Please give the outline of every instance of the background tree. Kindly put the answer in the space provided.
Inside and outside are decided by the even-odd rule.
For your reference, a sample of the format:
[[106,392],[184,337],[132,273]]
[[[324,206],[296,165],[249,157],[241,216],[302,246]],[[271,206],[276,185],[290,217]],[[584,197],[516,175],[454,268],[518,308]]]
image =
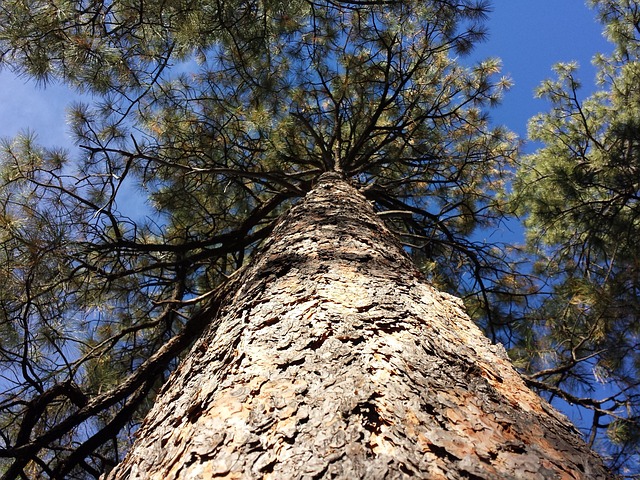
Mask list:
[[613,466],[630,475],[638,472],[640,359],[638,345],[640,305],[639,195],[640,163],[640,3],[634,0],[597,0],[591,2],[605,26],[605,35],[616,45],[612,56],[599,55],[595,59],[600,90],[587,99],[580,99],[576,64],[560,64],[556,66],[557,79],[544,82],[537,94],[551,103],[551,110],[532,119],[529,126],[531,140],[542,142],[542,148],[522,160],[515,185],[515,198],[526,217],[526,224],[530,247],[537,255],[535,272],[548,282],[547,294],[530,318],[534,326],[513,351],[519,365],[529,372],[530,383],[565,401],[591,411],[585,424],[590,443],[611,455]]
[[335,169],[360,182],[370,200],[412,251],[432,283],[466,298],[476,318],[497,337],[510,317],[499,301],[517,279],[504,260],[506,249],[475,240],[476,229],[493,227],[505,214],[500,195],[514,151],[514,139],[506,130],[489,128],[486,107],[497,101],[509,82],[498,78],[498,61],[488,60],[467,68],[455,60],[484,36],[480,23],[487,10],[486,2],[408,1],[390,2],[127,2],[3,2],[0,12],[0,49],[3,63],[43,81],[61,79],[93,96],[92,105],[75,105],[70,116],[81,154],[74,160],[68,152],[40,148],[32,135],[6,141],[3,148],[0,239],[5,280],[0,290],[3,386],[0,408],[4,477],[97,477],[121,458],[156,392],[187,347],[200,335],[234,273],[270,233],[276,217],[307,192],[320,173]]

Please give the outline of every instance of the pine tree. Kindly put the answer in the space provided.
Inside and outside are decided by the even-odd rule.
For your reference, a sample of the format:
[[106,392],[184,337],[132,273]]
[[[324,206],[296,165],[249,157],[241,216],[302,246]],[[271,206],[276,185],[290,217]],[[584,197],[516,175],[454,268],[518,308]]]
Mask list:
[[431,288],[361,193],[348,185],[340,173],[322,174],[315,189],[283,218],[254,259],[241,274],[229,298],[163,390],[140,430],[128,458],[107,477],[113,479],[270,478],[523,478],[608,478],[600,459],[588,449],[570,423],[526,387],[501,348],[491,344],[464,313],[461,300]]
[[72,106],[70,119],[80,153],[42,148],[31,133],[3,142],[0,229],[3,281],[0,291],[0,354],[4,392],[0,398],[0,459],[4,478],[95,478],[114,467],[129,449],[134,435],[165,381],[212,321],[265,241],[269,240],[280,217],[309,192],[324,172],[339,172],[357,185],[411,255],[426,279],[439,289],[463,297],[471,316],[496,340],[523,335],[513,326],[516,290],[529,285],[508,263],[509,246],[480,242],[477,231],[496,227],[508,213],[503,191],[509,181],[516,141],[506,129],[490,127],[487,108],[499,101],[510,81],[499,77],[499,60],[489,59],[467,67],[457,59],[482,39],[487,2],[466,0],[322,2],[295,1],[241,2],[111,2],[6,0],[0,7],[0,48],[2,64],[44,82],[61,81],[91,96],[86,103]]
[[611,56],[599,55],[593,60],[598,68],[598,92],[587,98],[581,99],[576,63],[555,66],[557,79],[545,81],[537,93],[551,104],[550,111],[532,119],[529,126],[531,139],[542,143],[542,148],[522,160],[515,186],[515,199],[526,218],[530,247],[536,254],[536,272],[547,280],[546,297],[529,317],[536,326],[518,348],[519,364],[529,370],[531,384],[584,409],[589,442],[612,458],[611,465],[630,475],[637,471],[640,434],[639,398],[640,388],[638,343],[640,275],[638,241],[640,149],[640,3],[634,0],[605,0],[592,2],[615,49]]

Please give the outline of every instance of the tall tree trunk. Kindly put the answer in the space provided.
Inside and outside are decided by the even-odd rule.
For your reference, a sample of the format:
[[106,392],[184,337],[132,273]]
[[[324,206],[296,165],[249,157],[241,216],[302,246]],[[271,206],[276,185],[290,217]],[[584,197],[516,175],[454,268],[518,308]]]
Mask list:
[[322,175],[315,189],[283,218],[261,253],[242,275],[238,288],[202,338],[170,379],[147,418],[128,457],[107,477],[111,479],[284,478],[404,478],[453,479],[460,478],[587,479],[608,478],[599,458],[588,449],[568,420],[525,386],[500,346],[492,345],[465,314],[460,300],[429,286],[363,196],[336,173]]

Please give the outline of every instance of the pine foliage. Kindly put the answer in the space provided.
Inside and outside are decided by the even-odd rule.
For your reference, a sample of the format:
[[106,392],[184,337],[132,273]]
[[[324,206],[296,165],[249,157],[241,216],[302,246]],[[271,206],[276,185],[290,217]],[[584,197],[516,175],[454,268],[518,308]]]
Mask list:
[[581,97],[576,63],[558,64],[555,68],[556,78],[543,83],[536,94],[551,104],[550,110],[533,118],[529,126],[530,139],[541,142],[542,147],[522,160],[515,185],[515,200],[525,217],[530,247],[535,256],[535,270],[547,283],[545,297],[531,315],[531,322],[536,325],[531,334],[514,352],[530,373],[533,381],[553,396],[584,408],[582,424],[592,445],[606,453],[615,469],[630,475],[638,472],[640,437],[640,353],[638,346],[640,311],[640,253],[638,239],[640,224],[639,194],[640,160],[640,3],[634,0],[598,0],[591,2],[605,28],[605,36],[615,45],[612,55],[597,55],[593,61],[598,69],[598,91],[586,98]]

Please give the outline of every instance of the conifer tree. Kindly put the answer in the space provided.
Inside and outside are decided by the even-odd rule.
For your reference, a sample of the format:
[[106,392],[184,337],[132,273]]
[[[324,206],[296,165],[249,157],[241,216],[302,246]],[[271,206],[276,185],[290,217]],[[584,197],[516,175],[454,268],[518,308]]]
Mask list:
[[0,360],[4,393],[0,397],[0,470],[6,478],[97,478],[121,460],[162,385],[214,317],[244,267],[272,232],[278,218],[309,192],[323,172],[336,171],[356,184],[412,255],[425,277],[436,287],[463,297],[473,318],[495,339],[513,335],[513,288],[528,285],[507,263],[508,247],[480,242],[474,232],[496,226],[508,212],[502,193],[513,161],[516,140],[506,129],[490,127],[486,109],[499,100],[510,81],[499,77],[499,62],[491,58],[468,67],[457,60],[482,39],[487,2],[474,0],[322,1],[211,2],[206,0],[180,2],[7,0],[0,5],[0,64],[44,83],[62,81],[86,94],[86,103],[73,105],[68,116],[79,148],[74,152],[41,147],[32,133],[3,141],[0,202],[0,254],[4,281],[0,289]]
[[638,345],[640,274],[638,240],[639,228],[640,116],[640,3],[634,0],[597,0],[591,2],[605,28],[605,35],[615,46],[612,55],[596,55],[598,92],[582,99],[576,63],[559,64],[554,68],[558,78],[542,83],[537,94],[551,104],[550,110],[533,118],[529,124],[530,139],[541,142],[542,147],[522,161],[515,186],[515,198],[526,218],[530,247],[537,255],[536,272],[547,281],[546,297],[530,317],[535,327],[514,352],[519,358],[517,364],[529,370],[531,383],[571,404],[582,406],[589,443],[610,455],[612,465],[629,474],[638,473],[640,360]]
[[459,299],[430,287],[362,194],[349,185],[341,172],[322,173],[315,188],[283,217],[258,253],[239,275],[232,292],[212,318],[211,325],[166,384],[140,430],[128,457],[109,474],[109,480],[219,478],[322,478],[359,479],[422,478],[542,479],[551,478],[608,479],[600,458],[590,451],[571,424],[524,384],[500,346],[492,345],[464,313]]

